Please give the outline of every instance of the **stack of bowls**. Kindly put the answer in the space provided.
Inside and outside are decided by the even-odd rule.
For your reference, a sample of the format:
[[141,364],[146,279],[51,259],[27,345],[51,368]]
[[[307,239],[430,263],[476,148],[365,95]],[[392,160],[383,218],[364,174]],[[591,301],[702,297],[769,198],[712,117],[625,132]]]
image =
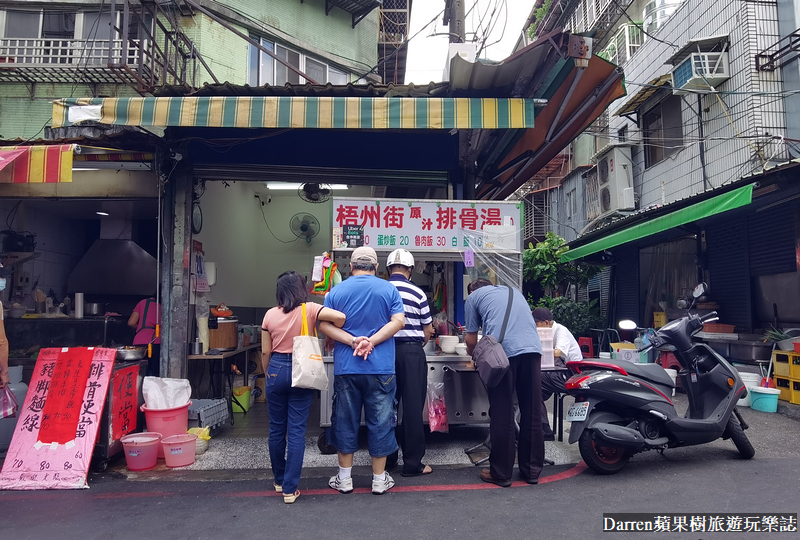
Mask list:
[[443,353],[452,354],[456,353],[456,344],[458,344],[459,340],[458,336],[439,336],[439,345]]

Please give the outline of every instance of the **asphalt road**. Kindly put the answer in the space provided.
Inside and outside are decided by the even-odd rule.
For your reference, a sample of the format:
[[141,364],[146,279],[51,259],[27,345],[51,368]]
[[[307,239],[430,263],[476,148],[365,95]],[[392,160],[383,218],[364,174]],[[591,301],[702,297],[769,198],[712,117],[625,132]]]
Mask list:
[[[300,485],[302,495],[294,505],[286,505],[273,490],[270,473],[265,470],[170,471],[150,475],[90,474],[88,491],[0,492],[0,529],[3,538],[18,540],[59,538],[102,539],[242,539],[287,536],[294,538],[481,539],[673,538],[678,539],[738,538],[800,538],[797,532],[773,533],[620,533],[602,532],[604,513],[797,513],[800,506],[800,423],[790,418],[747,410],[742,411],[752,427],[747,432],[758,452],[753,460],[741,460],[730,441],[720,441],[707,445],[638,455],[617,475],[603,477],[586,470],[578,460],[545,468],[541,484],[532,486],[517,481],[510,489],[479,482],[477,466],[437,464],[433,475],[414,478],[395,477],[398,485],[383,497],[370,494],[370,470],[364,466],[354,468],[356,492],[345,496],[327,488],[327,478],[336,471],[333,467],[307,467]],[[546,443],[562,447],[567,454],[575,448],[564,443]]]

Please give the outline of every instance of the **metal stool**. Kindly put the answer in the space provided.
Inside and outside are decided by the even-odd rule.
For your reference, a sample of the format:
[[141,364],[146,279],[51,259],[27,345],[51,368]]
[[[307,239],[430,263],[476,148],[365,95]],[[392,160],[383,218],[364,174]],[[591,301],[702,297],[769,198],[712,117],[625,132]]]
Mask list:
[[553,425],[552,429],[555,434],[557,430],[557,439],[559,442],[563,442],[563,427],[564,419],[563,400],[568,395],[556,392],[553,396],[554,403],[553,408]]

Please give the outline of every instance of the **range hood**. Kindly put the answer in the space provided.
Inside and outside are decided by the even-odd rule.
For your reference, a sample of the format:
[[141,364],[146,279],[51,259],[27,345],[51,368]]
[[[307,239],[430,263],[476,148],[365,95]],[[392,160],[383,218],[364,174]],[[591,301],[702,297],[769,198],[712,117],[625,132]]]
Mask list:
[[118,239],[101,239],[96,240],[68,277],[68,294],[78,292],[94,295],[125,295],[150,296],[156,293],[157,273],[157,260],[132,240]]

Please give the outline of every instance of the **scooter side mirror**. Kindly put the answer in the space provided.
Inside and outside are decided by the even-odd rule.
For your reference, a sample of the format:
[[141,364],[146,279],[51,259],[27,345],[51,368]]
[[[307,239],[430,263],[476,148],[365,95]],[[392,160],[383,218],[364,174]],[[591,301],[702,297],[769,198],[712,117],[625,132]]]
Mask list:
[[702,296],[708,292],[708,286],[706,283],[702,282],[696,286],[693,291],[693,297],[696,299]]
[[627,330],[634,330],[637,328],[637,324],[634,321],[625,319],[627,320],[623,320],[619,321],[618,326],[620,329]]

